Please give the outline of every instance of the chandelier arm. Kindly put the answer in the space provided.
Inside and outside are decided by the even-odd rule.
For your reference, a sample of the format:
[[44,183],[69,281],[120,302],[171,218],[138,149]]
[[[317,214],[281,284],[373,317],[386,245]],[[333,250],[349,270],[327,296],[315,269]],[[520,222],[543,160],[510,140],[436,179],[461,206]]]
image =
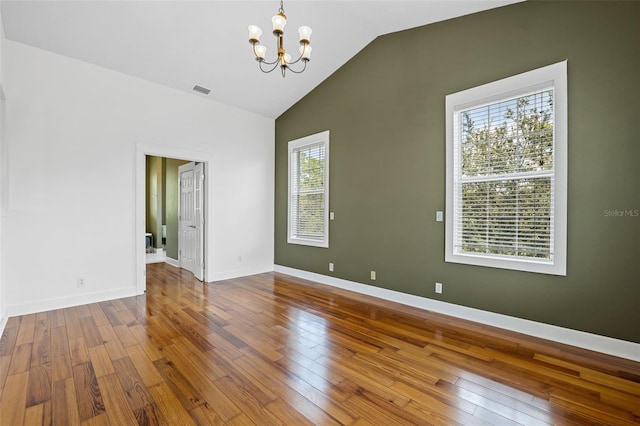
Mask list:
[[295,61],[289,62],[289,65],[295,64],[299,62],[302,59],[303,55],[301,54]]
[[[309,45],[310,44],[306,43],[303,50],[300,54],[298,58],[294,61],[288,63],[291,64],[289,65],[298,63],[302,58],[303,60],[304,53]],[[308,61],[307,59],[305,62]],[[306,68],[306,63],[305,66]]]
[[262,72],[265,73],[269,73],[273,71],[278,67],[279,63],[278,61],[277,61],[273,63],[266,63],[266,65],[272,65],[274,66],[267,70],[266,71],[263,67],[263,61],[260,61],[259,63],[259,67]]
[[297,71],[290,67],[287,67],[289,71],[290,71],[294,73],[299,74],[305,71],[308,60],[304,60],[303,63],[304,64],[302,69],[298,71]]
[[[258,61],[261,63],[263,63],[267,65],[272,65],[278,63],[278,59],[272,62],[268,62],[264,59]],[[256,47],[257,43],[252,43],[253,45],[253,51],[254,55],[258,60],[258,56],[256,52]]]
[[266,65],[271,65],[278,64],[280,63],[279,59],[276,59],[276,60],[272,62],[268,62],[264,60],[260,61],[259,62]]

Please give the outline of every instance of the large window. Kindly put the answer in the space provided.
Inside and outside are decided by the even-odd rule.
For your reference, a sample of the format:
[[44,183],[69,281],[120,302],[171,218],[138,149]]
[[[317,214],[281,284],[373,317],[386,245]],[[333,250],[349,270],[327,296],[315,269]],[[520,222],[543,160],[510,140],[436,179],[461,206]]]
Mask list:
[[329,169],[329,131],[319,133],[289,142],[288,148],[289,156],[288,162],[289,166],[288,231],[288,243],[324,247],[328,247],[329,243],[328,211]]
[[566,61],[451,95],[446,97],[447,130],[447,224],[445,261],[560,275],[566,275],[566,200],[567,148]]

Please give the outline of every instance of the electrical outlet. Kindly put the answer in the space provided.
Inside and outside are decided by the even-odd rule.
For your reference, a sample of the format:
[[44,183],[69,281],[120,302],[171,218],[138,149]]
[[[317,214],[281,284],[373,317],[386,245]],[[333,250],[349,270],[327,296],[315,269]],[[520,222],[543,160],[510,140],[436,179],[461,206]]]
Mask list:
[[372,280],[376,280],[376,271],[370,271],[370,279]]
[[84,288],[85,286],[85,279],[83,278],[78,278],[77,281],[77,287],[80,288]]
[[334,265],[333,263],[329,263],[328,267],[330,272],[333,272],[334,270]]
[[436,282],[435,285],[435,292],[439,294],[441,294],[443,290],[443,286],[442,283]]

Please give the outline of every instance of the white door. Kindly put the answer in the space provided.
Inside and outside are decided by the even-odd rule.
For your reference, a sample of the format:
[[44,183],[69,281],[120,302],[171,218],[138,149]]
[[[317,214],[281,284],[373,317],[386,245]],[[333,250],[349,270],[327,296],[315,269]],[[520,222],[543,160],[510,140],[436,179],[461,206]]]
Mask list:
[[192,270],[196,278],[202,282],[204,279],[204,207],[204,186],[205,182],[204,167],[204,163],[197,163],[194,168],[194,199],[195,225],[195,250],[196,268]]
[[196,164],[192,162],[179,167],[180,194],[179,217],[179,259],[180,267],[192,272],[197,279],[204,280],[204,264],[203,235],[204,227],[203,196],[204,176],[202,163]]

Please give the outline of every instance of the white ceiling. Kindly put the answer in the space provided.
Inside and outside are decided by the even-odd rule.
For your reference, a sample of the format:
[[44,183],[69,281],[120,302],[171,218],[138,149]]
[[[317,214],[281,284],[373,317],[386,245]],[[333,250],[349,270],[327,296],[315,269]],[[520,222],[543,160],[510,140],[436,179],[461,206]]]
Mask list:
[[284,6],[288,19],[285,35],[285,49],[297,52],[297,27],[308,24],[313,30],[311,40],[313,55],[304,74],[289,74],[283,79],[278,70],[270,74],[260,73],[247,38],[247,26],[254,23],[265,30],[261,40],[268,48],[267,60],[275,54],[275,39],[270,32],[270,19],[279,9],[278,0],[242,1],[152,1],[144,0],[114,1],[1,0],[1,8],[5,38],[57,53],[200,96],[191,90],[195,83],[213,90],[207,98],[272,118],[277,117],[303,97],[379,35],[398,31],[517,2],[522,0],[430,0],[416,1],[344,0],[326,1],[286,0]]

